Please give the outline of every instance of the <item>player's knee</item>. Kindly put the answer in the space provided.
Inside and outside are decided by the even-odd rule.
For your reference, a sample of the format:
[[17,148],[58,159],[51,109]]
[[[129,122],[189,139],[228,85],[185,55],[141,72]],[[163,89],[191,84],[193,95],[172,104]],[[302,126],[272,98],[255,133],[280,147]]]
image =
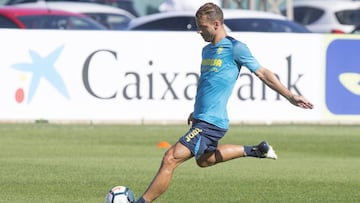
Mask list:
[[162,160],[162,164],[165,165],[171,165],[175,163],[175,158],[173,153],[172,150],[169,150],[166,152],[165,153]]

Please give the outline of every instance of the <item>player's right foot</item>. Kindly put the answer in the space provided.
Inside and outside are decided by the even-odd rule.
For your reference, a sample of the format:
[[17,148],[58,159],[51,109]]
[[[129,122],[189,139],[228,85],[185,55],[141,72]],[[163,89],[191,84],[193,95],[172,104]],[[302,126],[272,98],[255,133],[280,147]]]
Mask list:
[[277,158],[277,156],[271,145],[269,145],[266,141],[262,141],[259,145],[255,146],[253,149],[255,152],[257,156],[257,157],[262,158],[267,158],[276,160]]

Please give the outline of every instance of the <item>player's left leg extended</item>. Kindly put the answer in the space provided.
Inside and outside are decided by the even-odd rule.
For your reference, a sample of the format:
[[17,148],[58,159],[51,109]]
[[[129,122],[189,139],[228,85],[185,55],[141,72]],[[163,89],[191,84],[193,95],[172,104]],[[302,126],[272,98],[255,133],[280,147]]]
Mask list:
[[266,141],[262,141],[260,144],[253,146],[248,146],[228,144],[219,145],[216,150],[217,151],[211,152],[209,152],[205,153],[197,159],[197,164],[201,167],[206,167],[214,165],[218,163],[242,157],[251,157],[262,158],[277,159],[277,156],[271,145],[269,145]]

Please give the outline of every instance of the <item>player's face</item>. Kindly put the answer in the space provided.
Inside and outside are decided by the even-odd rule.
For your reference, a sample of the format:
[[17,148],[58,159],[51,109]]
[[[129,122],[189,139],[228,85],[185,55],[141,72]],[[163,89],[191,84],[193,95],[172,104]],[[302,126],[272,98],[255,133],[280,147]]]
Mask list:
[[214,22],[209,21],[206,16],[202,16],[201,18],[196,18],[197,29],[199,34],[201,35],[206,42],[213,42],[215,38],[215,31],[216,31],[215,27]]

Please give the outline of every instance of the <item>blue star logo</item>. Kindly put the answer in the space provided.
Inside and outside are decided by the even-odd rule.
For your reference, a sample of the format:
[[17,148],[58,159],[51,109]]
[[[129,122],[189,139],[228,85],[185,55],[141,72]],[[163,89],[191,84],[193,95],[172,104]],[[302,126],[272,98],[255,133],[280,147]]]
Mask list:
[[64,82],[60,75],[55,68],[54,65],[59,56],[63,50],[64,46],[63,45],[53,50],[49,55],[45,57],[41,57],[39,54],[32,50],[29,50],[29,54],[32,60],[32,63],[21,63],[13,64],[12,67],[17,70],[25,72],[32,72],[32,78],[28,93],[27,103],[30,103],[37,89],[42,78],[46,80],[61,94],[68,99],[70,98]]

